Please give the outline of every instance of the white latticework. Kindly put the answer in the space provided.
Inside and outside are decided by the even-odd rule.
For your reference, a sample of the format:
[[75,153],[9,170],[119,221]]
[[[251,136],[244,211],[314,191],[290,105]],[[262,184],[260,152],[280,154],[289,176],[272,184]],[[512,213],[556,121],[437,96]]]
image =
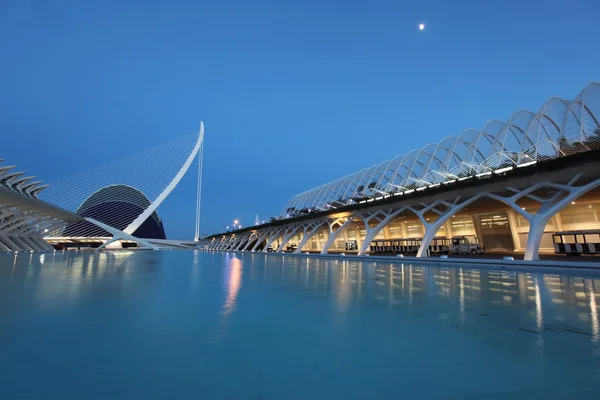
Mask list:
[[593,82],[586,86],[573,102],[554,97],[547,100],[537,113],[519,109],[505,122],[495,120],[487,123],[481,130],[469,129],[464,131],[457,137],[447,137],[439,143],[429,145],[304,192],[293,196],[284,207],[283,218],[306,215],[312,212],[328,210],[392,195],[398,195],[427,187],[455,181],[464,178],[503,170],[600,148],[600,84]]
[[[105,216],[104,223],[128,234],[132,234],[149,218],[158,219],[156,209],[179,182],[197,155],[203,140],[203,126],[199,131],[126,157],[77,174],[53,183],[39,195],[40,200],[86,217],[95,217],[91,215],[85,215],[86,211],[93,209],[95,215],[101,214]],[[74,237],[98,236],[99,227],[88,222],[71,223],[66,229],[49,233],[48,236],[62,236],[68,229],[68,235]]]

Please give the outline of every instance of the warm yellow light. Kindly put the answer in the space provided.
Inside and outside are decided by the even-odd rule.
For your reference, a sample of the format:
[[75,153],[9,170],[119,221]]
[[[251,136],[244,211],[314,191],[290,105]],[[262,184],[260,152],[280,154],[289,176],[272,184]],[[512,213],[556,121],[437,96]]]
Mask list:
[[237,220],[238,219],[234,220],[234,224],[236,225],[240,222]]

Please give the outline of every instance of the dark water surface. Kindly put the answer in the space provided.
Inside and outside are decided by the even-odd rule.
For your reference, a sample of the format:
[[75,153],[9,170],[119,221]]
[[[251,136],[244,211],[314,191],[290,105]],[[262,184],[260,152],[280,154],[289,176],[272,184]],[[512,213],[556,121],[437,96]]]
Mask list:
[[0,398],[113,399],[117,398],[214,399],[363,399],[386,398],[411,399],[596,399],[600,398],[600,331],[597,304],[600,299],[600,280],[594,277],[423,266],[413,263],[360,262],[258,254],[217,254],[182,251],[160,252],[115,252],[0,255]]

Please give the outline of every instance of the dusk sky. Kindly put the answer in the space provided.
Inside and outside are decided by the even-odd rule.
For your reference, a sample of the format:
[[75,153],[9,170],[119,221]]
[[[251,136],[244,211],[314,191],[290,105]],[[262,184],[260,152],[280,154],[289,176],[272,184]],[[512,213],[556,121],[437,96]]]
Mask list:
[[[490,118],[506,121],[514,110],[521,108],[537,111],[549,96],[573,99],[588,82],[600,79],[599,24],[600,4],[599,0],[547,1],[336,1],[318,0],[293,1],[237,0],[205,1],[158,1],[0,0],[0,37],[2,52],[0,67],[0,156],[48,183],[197,130],[201,119],[206,126],[202,222],[203,234],[218,232],[237,218],[244,225],[252,224],[257,213],[262,220],[280,213],[288,199],[295,194],[470,128],[481,128]],[[169,238],[192,238],[194,232],[195,166],[159,210]]]

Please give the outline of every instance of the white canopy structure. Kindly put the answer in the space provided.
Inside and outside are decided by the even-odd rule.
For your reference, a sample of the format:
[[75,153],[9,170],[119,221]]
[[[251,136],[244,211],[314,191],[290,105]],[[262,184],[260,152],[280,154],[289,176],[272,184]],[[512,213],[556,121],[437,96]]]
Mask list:
[[547,100],[537,112],[517,109],[506,122],[494,120],[487,123],[481,130],[467,129],[457,137],[449,136],[438,143],[430,144],[378,164],[293,196],[284,207],[282,215],[285,219],[309,214],[315,211],[324,211],[387,196],[411,192],[417,190],[503,169],[522,166],[579,152],[600,148],[600,83],[592,82],[585,87],[573,101],[553,97]]

